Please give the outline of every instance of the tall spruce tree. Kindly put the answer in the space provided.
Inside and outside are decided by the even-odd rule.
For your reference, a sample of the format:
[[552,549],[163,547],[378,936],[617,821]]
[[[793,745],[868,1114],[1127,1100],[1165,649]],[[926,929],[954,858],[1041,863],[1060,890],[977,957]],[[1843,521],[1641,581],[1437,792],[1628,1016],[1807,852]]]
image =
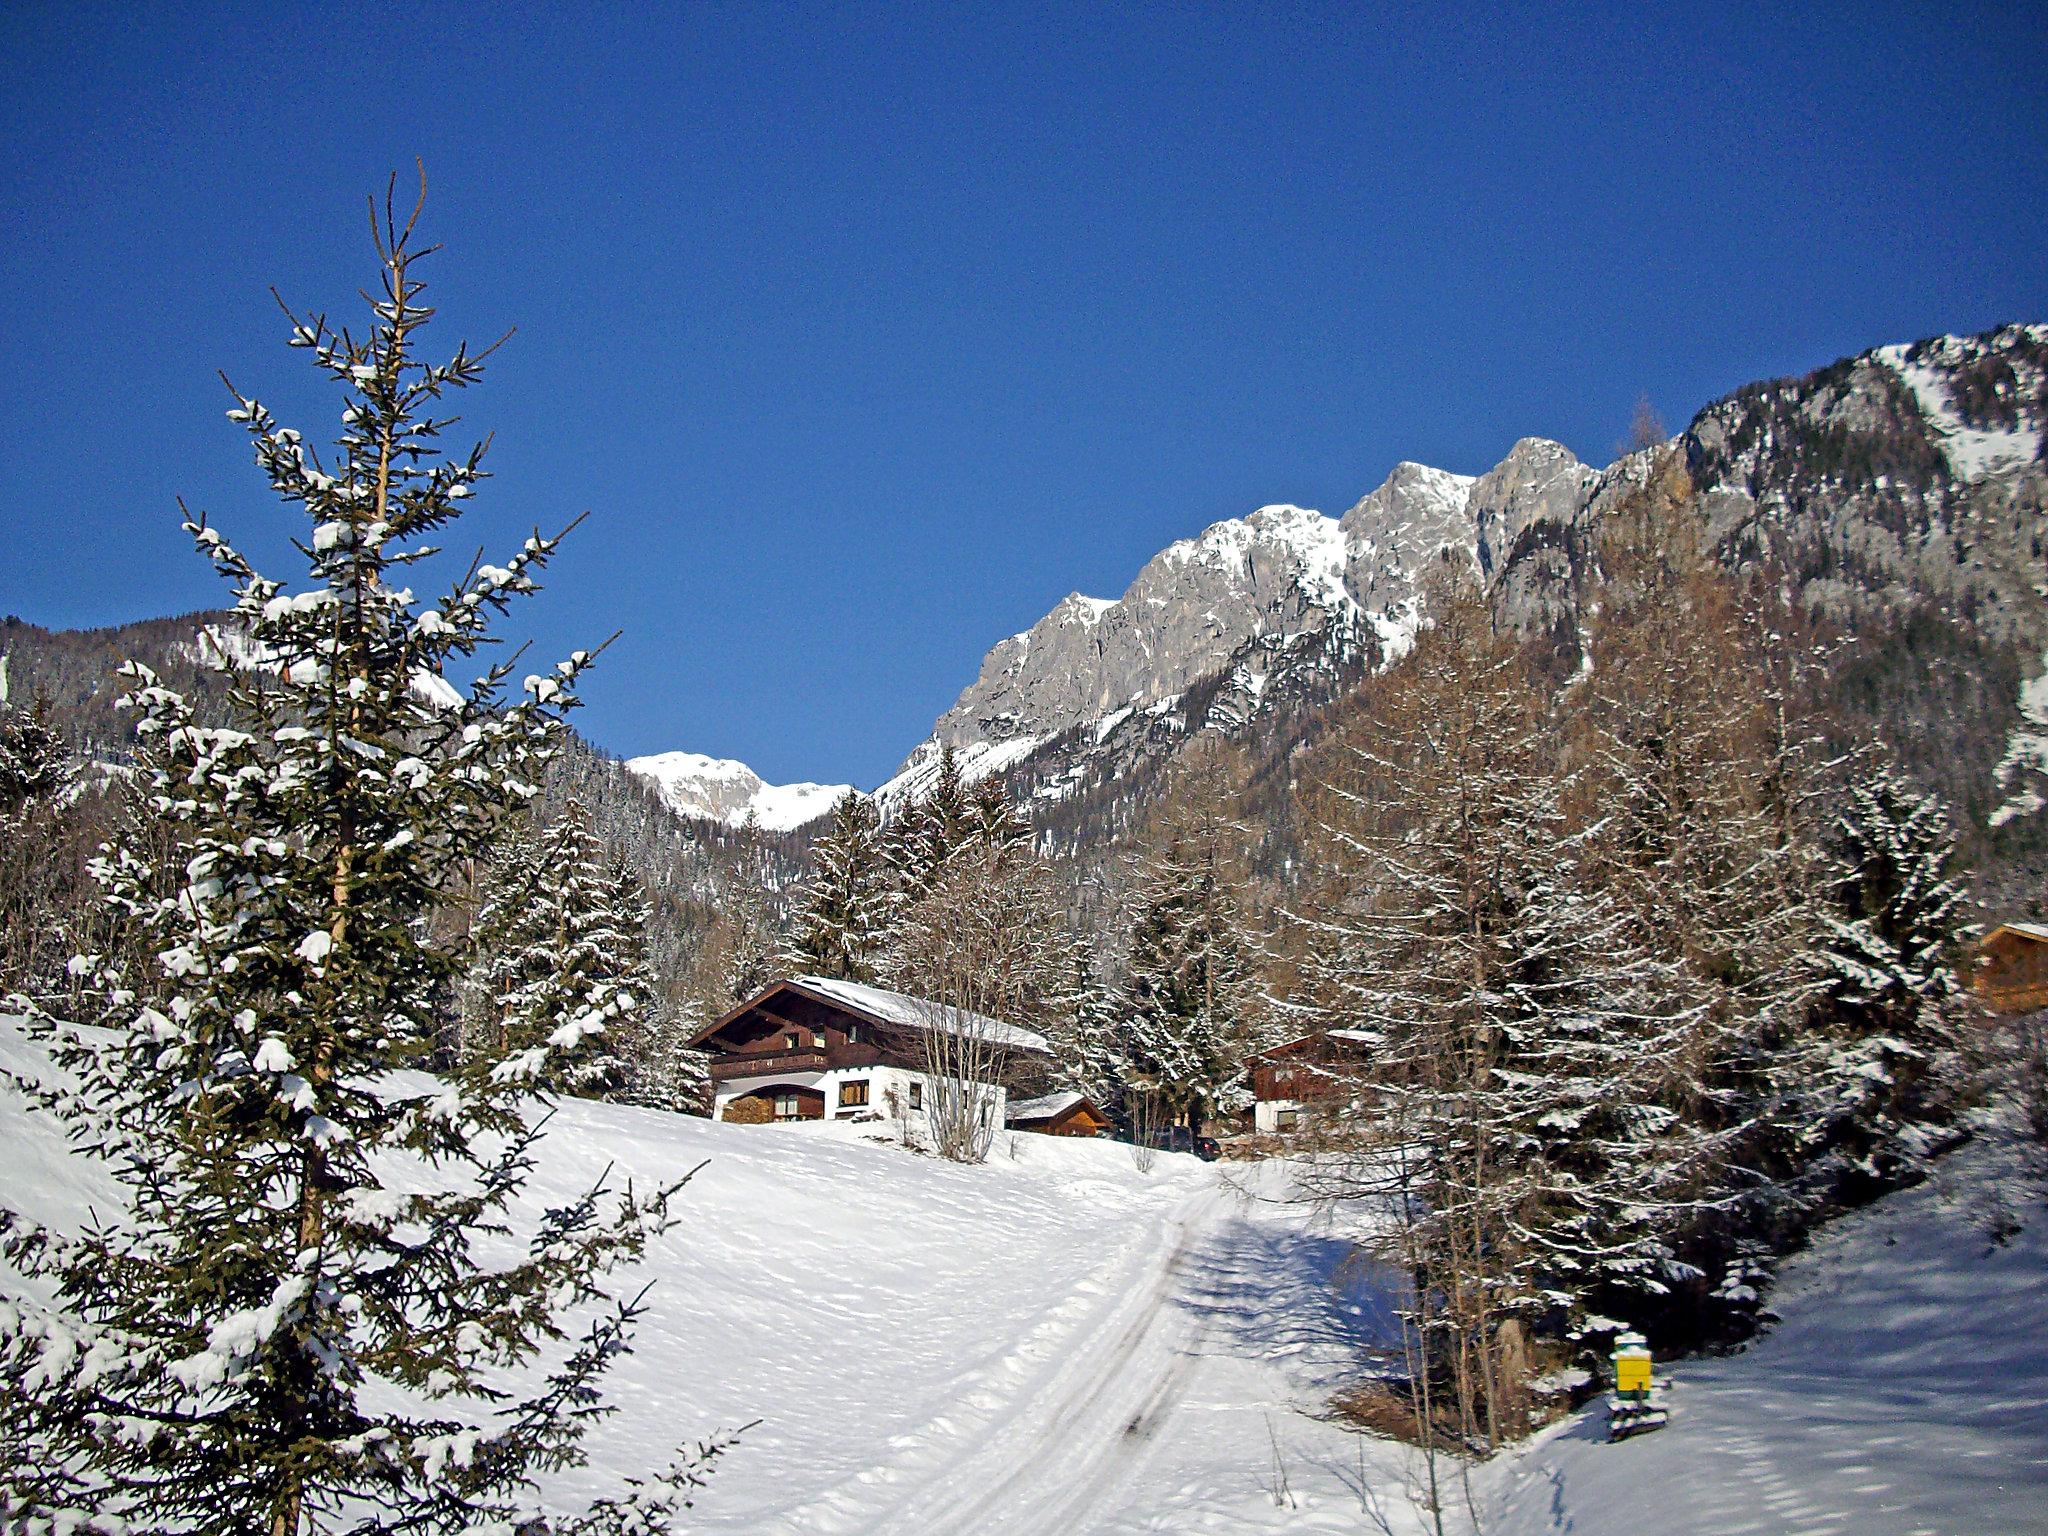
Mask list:
[[[520,836],[510,856],[496,865],[496,879],[481,908],[477,925],[474,1019],[471,1048],[488,1056],[495,1070],[539,1085],[593,1094],[624,1087],[653,994],[623,884],[634,877],[610,865],[579,804],[573,802],[536,835]],[[593,1036],[591,1047],[565,1056],[548,1043],[566,1029]]]
[[1257,955],[1235,895],[1242,883],[1243,828],[1226,813],[1226,767],[1204,759],[1192,760],[1171,787],[1140,859],[1118,1044],[1130,1086],[1152,1096],[1161,1111],[1196,1128],[1219,1109],[1235,1107],[1247,1055],[1257,1047]]
[[1964,909],[1964,892],[1947,870],[1955,851],[1955,835],[1941,804],[1881,763],[1867,777],[1849,787],[1835,825],[1842,868],[1825,918],[1828,985],[1809,1090],[1819,1102],[1815,1137],[1830,1148],[1817,1172],[1823,1181],[1847,1181],[1849,1195],[1874,1190],[1919,1163],[1945,1139],[1940,1129],[1952,1118],[1961,1085],[1953,1004],[1961,989],[1948,959]]
[[24,809],[54,799],[69,782],[68,754],[62,736],[49,724],[49,700],[39,691],[26,711],[15,707],[0,697],[0,818],[8,817]]
[[[509,1531],[541,1516],[534,1478],[581,1461],[584,1432],[603,1415],[602,1378],[627,1345],[638,1303],[607,1297],[605,1278],[666,1224],[673,1190],[594,1187],[521,1233],[511,1207],[528,1181],[541,1133],[533,1089],[608,1026],[603,1007],[558,1010],[548,1034],[505,1061],[462,1064],[424,1090],[393,1073],[429,1060],[442,1003],[470,957],[429,920],[533,789],[590,655],[579,652],[506,698],[507,662],[461,698],[440,679],[479,651],[493,617],[535,585],[558,540],[534,535],[505,565],[477,564],[438,601],[421,603],[397,581],[485,478],[482,447],[442,457],[440,401],[479,378],[481,354],[422,362],[420,250],[387,201],[375,225],[383,272],[364,334],[293,315],[290,337],[346,395],[341,436],[328,461],[239,392],[233,410],[276,494],[307,514],[309,581],[297,590],[260,574],[201,516],[185,527],[235,589],[237,617],[259,666],[230,679],[232,725],[207,728],[145,669],[130,669],[148,767],[141,815],[178,853],[154,863],[150,838],[122,837],[98,868],[106,899],[135,943],[76,963],[93,1031],[39,1021],[65,1076],[33,1087],[34,1103],[121,1185],[125,1200],[78,1233],[52,1231],[11,1210],[0,1217],[7,1303],[0,1311],[0,1516],[10,1529],[254,1534]],[[657,1531],[700,1471],[694,1457],[594,1508],[553,1517],[552,1532]],[[548,1345],[557,1363],[538,1376],[518,1374]],[[573,1309],[593,1309],[597,1320],[565,1338]]]
[[684,1004],[663,994],[656,985],[647,940],[652,907],[643,881],[621,858],[615,857],[607,864],[615,925],[621,937],[621,976],[629,987],[646,1000],[635,1029],[622,1049],[628,1060],[625,1080],[617,1095],[630,1102],[681,1113],[705,1114],[712,1105],[708,1055],[691,1047],[696,1021]]
[[978,821],[975,804],[963,779],[953,747],[942,746],[932,787],[902,809],[887,829],[885,845],[892,872],[892,893],[896,907],[912,905],[936,882],[951,857],[977,839]]
[[796,923],[792,949],[797,962],[816,974],[861,982],[874,982],[890,919],[890,868],[875,808],[867,798],[849,790],[835,805],[832,827],[812,848],[816,873]]

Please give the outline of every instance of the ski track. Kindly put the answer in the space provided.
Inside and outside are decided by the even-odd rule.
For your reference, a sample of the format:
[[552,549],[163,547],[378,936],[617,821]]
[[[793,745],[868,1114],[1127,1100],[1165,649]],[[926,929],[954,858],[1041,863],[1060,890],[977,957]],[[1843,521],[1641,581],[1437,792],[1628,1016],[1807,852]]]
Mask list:
[[1087,1516],[1108,1486],[1129,1476],[1170,1414],[1191,1372],[1206,1324],[1175,1304],[1188,1277],[1188,1260],[1235,1203],[1232,1191],[1220,1181],[1179,1206],[1161,1223],[1144,1225],[1107,1266],[1084,1282],[1029,1333],[1021,1347],[997,1365],[968,1375],[925,1434],[899,1438],[900,1459],[842,1482],[776,1528],[792,1536],[976,1536],[999,1529],[1007,1536],[1038,1536],[1088,1530]]

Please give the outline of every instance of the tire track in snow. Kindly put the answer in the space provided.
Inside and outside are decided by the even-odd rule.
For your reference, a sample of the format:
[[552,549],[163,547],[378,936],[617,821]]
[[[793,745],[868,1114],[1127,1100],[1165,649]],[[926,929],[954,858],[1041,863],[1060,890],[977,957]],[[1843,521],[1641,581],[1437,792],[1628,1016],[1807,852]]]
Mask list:
[[1177,1400],[1196,1359],[1193,1349],[1203,1330],[1190,1321],[1176,1329],[1172,1302],[1185,1279],[1187,1258],[1231,1200],[1220,1187],[1194,1198],[1173,1220],[1174,1239],[1147,1286],[1127,1295],[1065,1352],[1055,1369],[1021,1385],[1014,1413],[983,1443],[871,1529],[908,1536],[973,1536],[999,1529],[1011,1536],[1073,1531],[1075,1517],[1095,1504],[1106,1482],[1127,1477]]

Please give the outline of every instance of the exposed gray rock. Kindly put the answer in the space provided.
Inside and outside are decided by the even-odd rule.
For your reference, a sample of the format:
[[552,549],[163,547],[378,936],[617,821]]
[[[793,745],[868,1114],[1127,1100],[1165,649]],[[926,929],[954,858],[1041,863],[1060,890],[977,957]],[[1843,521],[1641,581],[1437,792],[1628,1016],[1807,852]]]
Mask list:
[[[1477,479],[1405,462],[1337,520],[1295,507],[1268,507],[1163,550],[1115,603],[1071,596],[1030,631],[1002,643],[883,794],[913,793],[934,768],[940,743],[954,747],[969,775],[1012,770],[1030,794],[1060,798],[1113,779],[1201,728],[1248,733],[1278,704],[1311,702],[1406,651],[1419,621],[1419,587],[1434,561],[1470,561],[1483,573],[1502,622],[1572,644],[1582,607],[1597,586],[1597,527],[1650,464],[1648,449],[1596,471],[1554,441],[1527,437]],[[1938,618],[2024,657],[2026,678],[2048,666],[2048,583],[2043,570],[2043,426],[2048,423],[2048,326],[1877,349],[1802,378],[1757,384],[1705,408],[1678,440],[1700,490],[1709,544],[1735,568],[1766,562],[1789,574],[1811,609],[1853,629],[1931,605]]]

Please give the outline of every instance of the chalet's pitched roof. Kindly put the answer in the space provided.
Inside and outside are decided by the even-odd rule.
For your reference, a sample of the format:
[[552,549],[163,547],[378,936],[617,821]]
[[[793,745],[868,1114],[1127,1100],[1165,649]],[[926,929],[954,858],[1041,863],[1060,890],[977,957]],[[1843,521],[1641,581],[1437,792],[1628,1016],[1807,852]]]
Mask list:
[[1377,1046],[1383,1043],[1384,1037],[1379,1031],[1347,1028],[1320,1030],[1273,1045],[1253,1054],[1251,1059],[1256,1060],[1292,1055],[1321,1043],[1333,1041],[1349,1047]]
[[1986,935],[1983,942],[1987,942],[2003,933],[2010,933],[2037,941],[2048,942],[2048,925],[2024,922],[2012,922],[1999,925]]
[[1100,1117],[1100,1113],[1082,1092],[1066,1091],[1015,1103],[1009,1106],[1006,1117],[1008,1124],[1055,1119],[1079,1105],[1085,1104]]
[[692,1044],[700,1043],[785,988],[846,1010],[875,1023],[915,1030],[938,1030],[990,1040],[1013,1049],[1051,1055],[1050,1042],[1035,1032],[967,1010],[952,1007],[881,988],[835,978],[804,975],[779,982],[731,1010],[693,1037]]

